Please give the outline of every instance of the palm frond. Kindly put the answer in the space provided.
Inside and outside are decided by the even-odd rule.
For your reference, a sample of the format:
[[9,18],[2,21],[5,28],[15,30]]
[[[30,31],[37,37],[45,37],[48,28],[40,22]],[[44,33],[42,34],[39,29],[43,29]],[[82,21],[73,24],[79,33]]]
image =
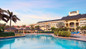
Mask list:
[[13,17],[20,21],[20,19],[15,15],[13,15]]
[[0,14],[0,21],[2,18],[2,14]]
[[6,22],[8,22],[9,18],[8,15],[3,14],[1,19]]
[[10,19],[13,14],[13,12],[10,12],[8,9],[6,13],[8,13],[9,17],[10,17]]
[[7,10],[7,13],[10,14],[10,12],[11,11]]
[[0,14],[5,12],[7,11],[0,8]]
[[11,20],[16,23],[18,19],[19,20],[20,20],[17,16],[13,14],[14,13],[8,10],[7,11],[7,12],[9,16],[9,20]]
[[18,19],[19,21],[21,19],[17,18],[17,17],[18,16],[14,15],[12,17],[12,21],[16,23]]

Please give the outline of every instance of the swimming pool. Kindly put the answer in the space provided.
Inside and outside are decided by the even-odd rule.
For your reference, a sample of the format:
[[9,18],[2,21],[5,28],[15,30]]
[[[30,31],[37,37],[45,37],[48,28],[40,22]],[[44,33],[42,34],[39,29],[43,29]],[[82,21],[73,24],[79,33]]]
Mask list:
[[64,39],[56,38],[50,35],[27,35],[24,37],[16,38],[4,39],[0,39],[0,49],[86,49],[86,42],[79,41],[73,40],[68,40]]

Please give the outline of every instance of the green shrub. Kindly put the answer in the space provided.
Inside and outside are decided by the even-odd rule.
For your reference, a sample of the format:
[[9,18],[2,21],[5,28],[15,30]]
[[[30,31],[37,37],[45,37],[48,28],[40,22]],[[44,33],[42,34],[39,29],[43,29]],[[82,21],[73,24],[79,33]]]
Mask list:
[[67,31],[64,32],[66,37],[67,37],[71,36],[71,32]]
[[15,36],[15,33],[13,32],[0,32],[0,37],[12,36]]
[[51,29],[53,32],[56,28],[55,27],[51,27]]
[[55,33],[52,31],[40,31],[37,33]]
[[59,31],[58,35],[60,36],[69,37],[71,34],[71,32],[67,31]]
[[57,31],[54,31],[54,35],[58,36],[57,35]]
[[0,32],[4,32],[4,27],[0,27]]
[[58,36],[62,36],[63,32],[64,31],[59,31],[58,34]]

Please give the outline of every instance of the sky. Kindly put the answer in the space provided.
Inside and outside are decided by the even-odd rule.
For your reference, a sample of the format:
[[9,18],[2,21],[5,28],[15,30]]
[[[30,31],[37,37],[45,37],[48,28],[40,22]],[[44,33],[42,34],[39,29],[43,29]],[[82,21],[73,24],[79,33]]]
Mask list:
[[[59,19],[65,16],[67,16],[70,11],[75,11],[79,10],[79,13],[82,14],[86,14],[86,0],[0,0],[0,8],[5,9],[3,10],[8,10],[12,11],[16,16],[17,14],[18,19],[19,17],[21,21],[19,21],[16,23],[12,22],[12,25],[27,25],[34,24],[40,21],[44,21],[48,20]],[[6,22],[4,22],[0,20],[0,23],[4,23]],[[9,21],[8,23],[5,24],[8,24],[9,26]]]

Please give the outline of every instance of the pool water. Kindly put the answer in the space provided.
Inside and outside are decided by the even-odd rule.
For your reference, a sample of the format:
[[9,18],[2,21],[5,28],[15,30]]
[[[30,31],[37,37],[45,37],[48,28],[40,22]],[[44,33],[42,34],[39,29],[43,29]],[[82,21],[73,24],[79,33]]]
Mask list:
[[56,38],[50,35],[27,35],[24,37],[16,38],[4,39],[0,39],[0,49],[86,49],[86,42],[79,41],[73,40],[68,40],[64,39]]

